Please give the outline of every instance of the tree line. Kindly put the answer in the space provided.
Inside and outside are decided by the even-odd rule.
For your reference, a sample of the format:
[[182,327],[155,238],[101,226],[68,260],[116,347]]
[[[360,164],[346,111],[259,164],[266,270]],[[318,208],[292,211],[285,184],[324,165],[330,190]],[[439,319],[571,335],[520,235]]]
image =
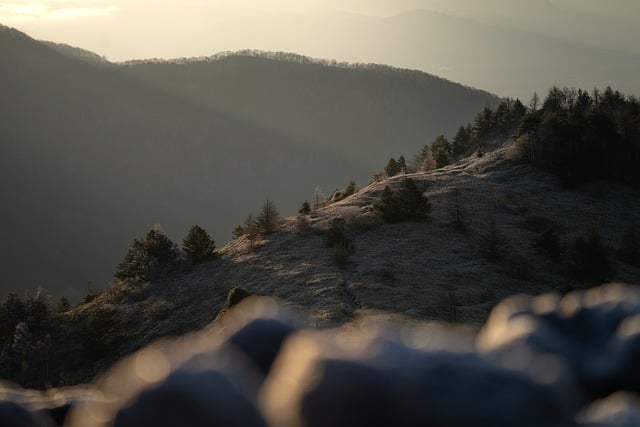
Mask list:
[[591,92],[580,89],[551,87],[543,101],[535,92],[527,108],[519,99],[504,99],[495,110],[487,107],[477,114],[473,122],[460,127],[451,140],[442,134],[425,146],[407,163],[402,155],[397,160],[392,157],[388,162],[383,173],[375,174],[374,180],[406,173],[428,171],[443,167],[463,157],[474,153],[478,156],[484,155],[484,146],[489,142],[512,137],[517,143],[521,159],[542,169],[551,171],[558,177],[560,184],[566,187],[574,187],[598,179],[609,179],[636,187],[640,186],[640,121],[640,102],[635,96],[626,96],[608,86],[603,92],[595,89]]

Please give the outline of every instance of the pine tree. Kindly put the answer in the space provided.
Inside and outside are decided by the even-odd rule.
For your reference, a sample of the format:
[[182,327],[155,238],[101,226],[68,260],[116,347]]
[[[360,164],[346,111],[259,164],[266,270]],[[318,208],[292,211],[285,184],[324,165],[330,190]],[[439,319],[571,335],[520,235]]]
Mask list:
[[188,258],[193,264],[197,264],[203,262],[212,258],[215,247],[215,242],[204,229],[197,225],[193,225],[184,239],[182,243],[182,248]]
[[451,145],[447,139],[442,134],[435,139],[431,145],[431,151],[436,163],[436,167],[439,168],[443,167],[447,165],[451,162]]
[[245,228],[241,225],[237,225],[234,229],[232,233],[234,239],[238,238],[246,234],[246,232]]
[[115,277],[120,280],[124,281],[139,282],[144,282],[149,280],[149,257],[145,243],[135,238],[134,241],[129,248],[125,257],[118,265],[116,270]]
[[469,149],[471,145],[472,139],[471,129],[463,126],[460,126],[455,136],[452,141],[451,146],[452,153],[455,157],[465,153]]
[[144,243],[146,247],[147,253],[150,257],[156,258],[161,263],[172,263],[176,261],[178,253],[178,249],[176,244],[172,242],[160,227],[156,226],[147,233]]
[[305,200],[302,204],[300,208],[298,210],[298,214],[303,215],[308,215],[310,212],[311,211],[311,207],[309,203]]
[[399,158],[397,163],[399,171],[398,173],[405,174],[407,173],[407,166],[406,161],[403,155],[402,154]]
[[385,221],[393,223],[404,221],[423,221],[427,219],[431,209],[430,203],[412,179],[407,178],[402,181],[400,190],[393,192],[389,186],[386,186],[381,195],[380,199],[374,204],[374,208],[381,213],[382,217]]
[[395,194],[389,186],[385,186],[379,200],[375,202],[373,206],[375,210],[379,211],[381,214],[383,219],[388,222],[397,222],[400,215],[398,209],[398,202]]
[[256,219],[256,224],[258,229],[260,233],[265,234],[269,234],[274,232],[277,230],[279,223],[279,214],[275,206],[274,202],[267,198],[264,203],[260,213]]
[[424,221],[432,209],[428,200],[424,195],[423,192],[412,179],[407,178],[402,181],[402,186],[397,195],[402,207],[402,213],[404,220],[413,221]]
[[395,158],[391,157],[388,162],[385,168],[385,172],[387,176],[392,177],[399,174],[401,171],[400,166],[398,162]]
[[357,188],[356,184],[354,180],[350,180],[349,182],[343,191],[343,197],[345,198],[352,195],[356,192]]

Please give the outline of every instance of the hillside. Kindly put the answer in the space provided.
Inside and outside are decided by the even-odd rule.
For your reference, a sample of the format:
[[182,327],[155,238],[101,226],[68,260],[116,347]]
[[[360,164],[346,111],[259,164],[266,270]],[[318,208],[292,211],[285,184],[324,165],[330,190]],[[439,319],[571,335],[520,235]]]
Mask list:
[[[242,236],[219,250],[220,258],[199,266],[190,271],[162,276],[141,285],[118,283],[88,303],[61,314],[60,328],[52,337],[66,341],[58,350],[56,369],[72,381],[86,381],[112,361],[162,336],[178,335],[204,327],[216,318],[231,288],[238,285],[255,295],[276,297],[291,307],[308,315],[310,325],[323,328],[354,322],[365,316],[379,319],[408,321],[439,320],[459,322],[476,327],[484,323],[494,305],[510,295],[568,291],[588,287],[595,283],[567,274],[571,258],[551,259],[538,252],[533,243],[552,223],[559,232],[560,243],[569,251],[578,236],[596,226],[612,268],[606,279],[639,285],[640,267],[622,262],[617,253],[631,225],[640,223],[640,197],[635,189],[600,180],[574,190],[563,190],[553,176],[514,160],[514,142],[499,142],[482,157],[470,157],[439,170],[407,175],[423,188],[433,207],[430,222],[387,224],[371,215],[370,207],[387,185],[397,188],[404,176],[371,184],[350,197],[313,212],[307,220],[296,217],[287,218],[278,231],[253,244]],[[339,222],[355,248],[342,264],[333,249],[327,247],[328,229]],[[454,227],[455,207],[455,188],[466,228],[463,232]],[[88,357],[85,329],[102,341]]]
[[[184,64],[159,64],[115,65],[75,48],[38,42],[11,28],[0,27],[0,48],[4,54],[0,66],[0,139],[0,166],[3,171],[2,192],[7,208],[0,213],[0,237],[3,241],[0,265],[4,272],[0,290],[19,292],[42,285],[54,294],[77,298],[85,293],[88,281],[98,290],[111,280],[113,269],[133,237],[159,223],[176,241],[196,222],[209,230],[220,244],[226,242],[235,226],[266,197],[272,197],[282,212],[291,213],[321,185],[328,191],[342,186],[351,178],[363,183],[390,154],[419,147],[431,135],[449,130],[471,119],[475,111],[498,100],[494,96],[425,74],[380,67],[347,67],[315,62],[239,54],[213,61],[195,61]],[[191,83],[203,89],[196,94]],[[393,114],[388,104],[401,112]]]
[[293,54],[245,51],[218,55],[209,58],[166,61],[133,61],[117,66],[123,73],[149,85],[186,98],[198,104],[221,111],[277,131],[305,145],[324,147],[349,158],[358,158],[375,168],[383,158],[411,152],[441,133],[452,134],[460,124],[459,117],[473,117],[478,110],[478,106],[497,105],[497,98],[485,92],[479,91],[419,72],[372,64],[351,64],[325,60],[321,61]]

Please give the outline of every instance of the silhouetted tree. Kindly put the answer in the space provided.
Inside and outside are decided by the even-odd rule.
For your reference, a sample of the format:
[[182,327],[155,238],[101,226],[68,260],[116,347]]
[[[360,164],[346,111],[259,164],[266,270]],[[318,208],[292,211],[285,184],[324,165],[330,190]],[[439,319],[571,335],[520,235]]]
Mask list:
[[448,140],[442,135],[440,135],[432,142],[431,147],[431,151],[435,160],[437,169],[443,167],[447,165],[451,162],[451,146]]
[[302,204],[300,208],[298,209],[298,213],[301,215],[307,215],[310,213],[311,209],[311,207],[309,203],[305,200]]
[[398,162],[395,158],[391,157],[388,162],[385,168],[385,172],[387,176],[392,177],[399,174],[402,171]]
[[423,221],[427,219],[431,209],[429,201],[412,179],[406,178],[402,182],[401,188],[394,192],[388,185],[384,189],[379,200],[374,203],[374,208],[381,213],[383,219],[388,222],[415,221]]
[[261,211],[256,218],[256,224],[260,233],[265,234],[269,234],[275,232],[278,228],[280,217],[278,212],[273,201],[266,199],[263,204]]
[[156,226],[147,233],[144,243],[149,256],[157,259],[161,263],[172,263],[177,260],[178,252],[178,248],[176,244],[172,242],[160,227]]
[[124,281],[139,282],[144,282],[149,280],[149,262],[150,260],[145,243],[135,238],[134,241],[128,249],[126,256],[118,265],[116,269],[115,277],[120,280]]
[[532,96],[529,104],[529,108],[530,112],[534,112],[538,109],[539,103],[539,96],[537,92],[534,92]]
[[399,169],[399,173],[406,174],[407,172],[407,166],[406,161],[403,155],[401,155],[398,160],[397,163]]
[[460,155],[464,153],[471,148],[472,140],[472,129],[468,126],[460,126],[456,134],[451,143],[451,150],[453,155],[456,156]]
[[241,225],[237,225],[232,232],[232,235],[234,239],[242,236],[245,235],[246,231],[245,228]]
[[61,296],[56,305],[56,311],[59,313],[63,313],[69,311],[71,307],[70,304],[69,300],[65,296]]
[[213,252],[215,249],[215,242],[204,229],[197,225],[193,225],[182,243],[182,248],[188,258],[193,264],[197,264],[213,258]]

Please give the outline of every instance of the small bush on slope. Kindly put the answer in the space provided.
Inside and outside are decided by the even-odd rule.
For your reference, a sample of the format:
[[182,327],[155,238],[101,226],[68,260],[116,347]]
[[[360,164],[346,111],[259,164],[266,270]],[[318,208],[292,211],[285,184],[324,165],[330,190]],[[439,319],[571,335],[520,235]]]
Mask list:
[[401,187],[397,192],[386,186],[380,198],[374,205],[374,209],[380,213],[385,221],[392,223],[407,221],[426,221],[431,211],[431,207],[429,201],[411,178],[404,178]]
[[595,283],[606,281],[611,269],[607,253],[601,239],[600,234],[597,228],[593,227],[585,233],[577,237],[568,253],[568,272],[571,277],[577,279]]

